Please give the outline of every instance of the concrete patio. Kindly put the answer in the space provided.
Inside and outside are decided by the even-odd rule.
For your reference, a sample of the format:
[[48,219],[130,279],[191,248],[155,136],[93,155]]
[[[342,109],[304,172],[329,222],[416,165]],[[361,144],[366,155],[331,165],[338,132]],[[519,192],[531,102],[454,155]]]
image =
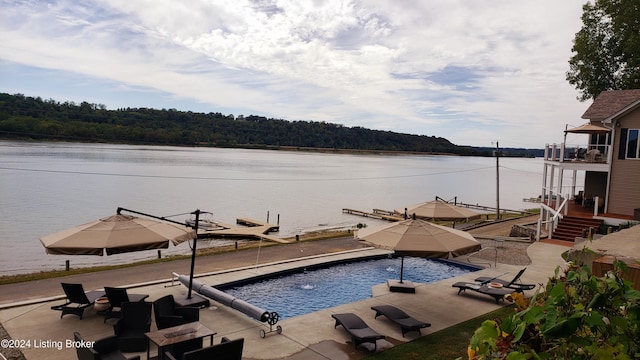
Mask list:
[[[429,322],[433,325],[423,330],[422,335],[431,333],[494,310],[499,307],[491,297],[469,292],[459,296],[451,284],[458,281],[470,281],[479,276],[494,276],[509,272],[506,279],[524,266],[498,264],[497,268],[490,268],[429,284],[416,284],[416,294],[390,293],[386,284],[373,286],[371,298],[280,321],[283,330],[282,334],[270,333],[264,339],[260,337],[259,330],[269,331],[269,325],[252,319],[241,313],[212,301],[210,307],[200,310],[200,321],[218,333],[213,340],[217,343],[223,335],[231,339],[245,337],[243,357],[247,359],[359,359],[370,353],[366,348],[355,349],[347,333],[341,327],[335,328],[331,314],[349,312],[359,315],[377,332],[386,335],[386,339],[378,341],[378,352],[415,338],[417,333],[409,333],[403,338],[399,327],[382,317],[374,319],[375,312],[369,308],[374,305],[389,304],[399,307],[417,319]],[[35,300],[19,304],[4,304],[0,310],[0,321],[14,340],[31,340],[31,346],[21,350],[27,359],[76,359],[75,348],[66,348],[66,341],[73,338],[73,332],[78,330],[87,340],[95,340],[113,334],[112,320],[103,324],[103,317],[88,308],[82,321],[76,316],[68,315],[61,319],[58,311],[51,310],[51,306],[63,302],[59,299],[49,301]],[[281,270],[343,258],[353,258],[388,253],[383,250],[365,248],[216,272],[199,276],[198,280],[207,284],[217,284]],[[533,263],[529,265],[522,279],[528,283],[545,283],[557,266],[565,264],[560,254],[569,248],[565,246],[538,242],[531,245],[527,251]],[[129,292],[149,294],[148,302],[171,293],[178,298],[185,297],[187,288],[183,285],[172,286],[170,282],[129,284]],[[60,341],[63,345],[60,350],[55,347]],[[146,353],[140,353],[142,359],[146,358]]]

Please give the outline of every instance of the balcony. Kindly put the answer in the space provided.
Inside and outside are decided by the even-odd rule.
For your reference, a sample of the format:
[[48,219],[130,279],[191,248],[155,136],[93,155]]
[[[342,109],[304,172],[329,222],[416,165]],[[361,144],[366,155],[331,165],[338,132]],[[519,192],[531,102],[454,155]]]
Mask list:
[[609,161],[610,145],[595,144],[581,145],[569,145],[563,143],[559,144],[545,145],[544,160],[546,164],[558,166],[566,170],[578,170],[608,172],[609,168]]

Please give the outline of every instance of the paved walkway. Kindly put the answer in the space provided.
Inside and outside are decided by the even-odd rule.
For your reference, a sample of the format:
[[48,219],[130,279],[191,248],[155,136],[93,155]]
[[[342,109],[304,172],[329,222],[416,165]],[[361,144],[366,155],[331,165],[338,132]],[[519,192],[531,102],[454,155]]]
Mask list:
[[[284,329],[282,334],[269,334],[263,339],[259,337],[260,330],[268,331],[270,327],[213,301],[211,307],[201,310],[200,317],[202,323],[216,331],[216,343],[222,335],[231,338],[245,338],[244,359],[360,359],[370,352],[362,348],[355,349],[345,331],[340,328],[334,328],[333,313],[351,312],[360,315],[374,330],[386,335],[386,339],[378,342],[378,351],[415,338],[418,333],[409,333],[403,338],[399,328],[383,318],[374,319],[371,305],[390,304],[403,309],[414,317],[431,323],[432,327],[423,330],[422,334],[428,334],[489,312],[499,307],[491,297],[471,293],[459,295],[450,285],[457,281],[471,281],[478,276],[494,276],[504,273],[515,274],[523,266],[499,264],[495,267],[430,284],[417,284],[416,294],[390,293],[385,283],[372,288],[372,298],[284,320],[277,323]],[[31,347],[22,350],[27,359],[75,359],[75,349],[66,347],[66,340],[71,339],[74,331],[78,331],[90,341],[114,334],[111,325],[89,308],[82,319],[69,314],[60,320],[59,312],[50,310],[51,305],[59,304],[62,300],[42,301],[61,294],[60,281],[82,282],[87,290],[113,285],[130,287],[129,292],[149,294],[149,302],[170,293],[177,297],[185,297],[186,286],[167,287],[171,272],[188,274],[188,261],[174,262],[74,276],[25,284],[8,285],[0,287],[0,322],[14,340],[31,340]],[[236,279],[331,260],[386,253],[382,250],[366,248],[352,239],[343,238],[268,247],[260,249],[247,250],[197,258],[196,274],[210,273],[197,279],[209,285]],[[522,279],[528,283],[545,283],[557,266],[565,263],[560,256],[568,247],[553,244],[535,243],[527,250],[532,261]],[[35,347],[35,342],[42,344],[63,344],[62,348]],[[146,358],[146,352],[140,356]]]

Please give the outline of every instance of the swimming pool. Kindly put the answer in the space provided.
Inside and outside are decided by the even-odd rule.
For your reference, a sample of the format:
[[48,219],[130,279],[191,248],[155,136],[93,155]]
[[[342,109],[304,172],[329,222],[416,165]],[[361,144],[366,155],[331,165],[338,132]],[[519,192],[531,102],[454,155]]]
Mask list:
[[[356,261],[311,269],[301,269],[290,273],[277,275],[270,278],[244,281],[240,283],[219,286],[215,287],[232,296],[264,309],[277,312],[281,320],[348,303],[370,298],[372,286],[384,283],[389,279],[400,279],[400,258],[383,257],[374,259]],[[441,260],[410,257],[405,257],[403,279],[418,283],[428,283],[479,270],[473,267]]]

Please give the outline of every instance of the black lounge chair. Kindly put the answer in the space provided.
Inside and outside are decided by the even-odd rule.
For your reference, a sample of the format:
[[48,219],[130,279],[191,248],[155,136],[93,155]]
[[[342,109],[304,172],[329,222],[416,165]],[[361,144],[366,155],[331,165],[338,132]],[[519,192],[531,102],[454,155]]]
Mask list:
[[63,289],[67,298],[67,302],[64,304],[52,306],[51,309],[61,311],[61,318],[66,314],[74,314],[78,316],[82,319],[85,308],[92,306],[97,299],[105,295],[105,291],[90,291],[85,293],[82,284],[65,283],[61,283]]
[[504,300],[504,297],[513,293],[514,292],[522,292],[522,290],[500,287],[493,287],[488,284],[463,282],[457,282],[452,285],[452,287],[457,287],[459,296],[461,292],[465,292],[467,290],[471,290],[483,294],[491,296],[495,299],[496,303],[499,303],[500,300]]
[[374,352],[377,348],[376,341],[386,337],[376,332],[372,329],[358,316],[352,313],[344,313],[342,314],[333,314],[332,317],[336,320],[334,328],[341,324],[350,335],[356,348],[363,343],[372,343],[374,347]]
[[106,295],[109,302],[109,308],[104,311],[105,318],[104,322],[109,319],[114,318],[118,319],[122,317],[122,303],[127,302],[138,302],[143,301],[150,296],[147,294],[128,294],[126,288],[104,287]]
[[[136,356],[129,358],[124,355],[118,348],[118,339],[114,335],[109,337],[103,338],[95,341],[92,347],[76,346],[77,355],[79,360],[107,360],[105,359],[114,360],[140,360],[140,356]],[[85,342],[85,340],[78,332],[74,332],[74,340],[77,342]]]
[[165,352],[165,358],[169,360],[207,360],[214,359],[237,360],[241,360],[243,350],[244,338],[230,340],[226,338],[222,338],[222,343],[183,353],[181,357],[176,357],[170,352]]
[[375,319],[376,318],[381,315],[383,315],[396,324],[400,325],[403,337],[404,337],[406,332],[416,331],[420,334],[422,328],[430,327],[432,324],[417,320],[413,318],[400,309],[390,305],[380,305],[371,307],[372,310],[376,311]]
[[523,284],[520,282],[520,278],[526,269],[524,268],[518,272],[514,278],[510,281],[503,280],[496,277],[490,278],[492,277],[479,277],[474,280],[483,284],[492,282],[497,283],[502,285],[503,287],[521,291],[526,290],[531,290],[535,288],[535,284]]

